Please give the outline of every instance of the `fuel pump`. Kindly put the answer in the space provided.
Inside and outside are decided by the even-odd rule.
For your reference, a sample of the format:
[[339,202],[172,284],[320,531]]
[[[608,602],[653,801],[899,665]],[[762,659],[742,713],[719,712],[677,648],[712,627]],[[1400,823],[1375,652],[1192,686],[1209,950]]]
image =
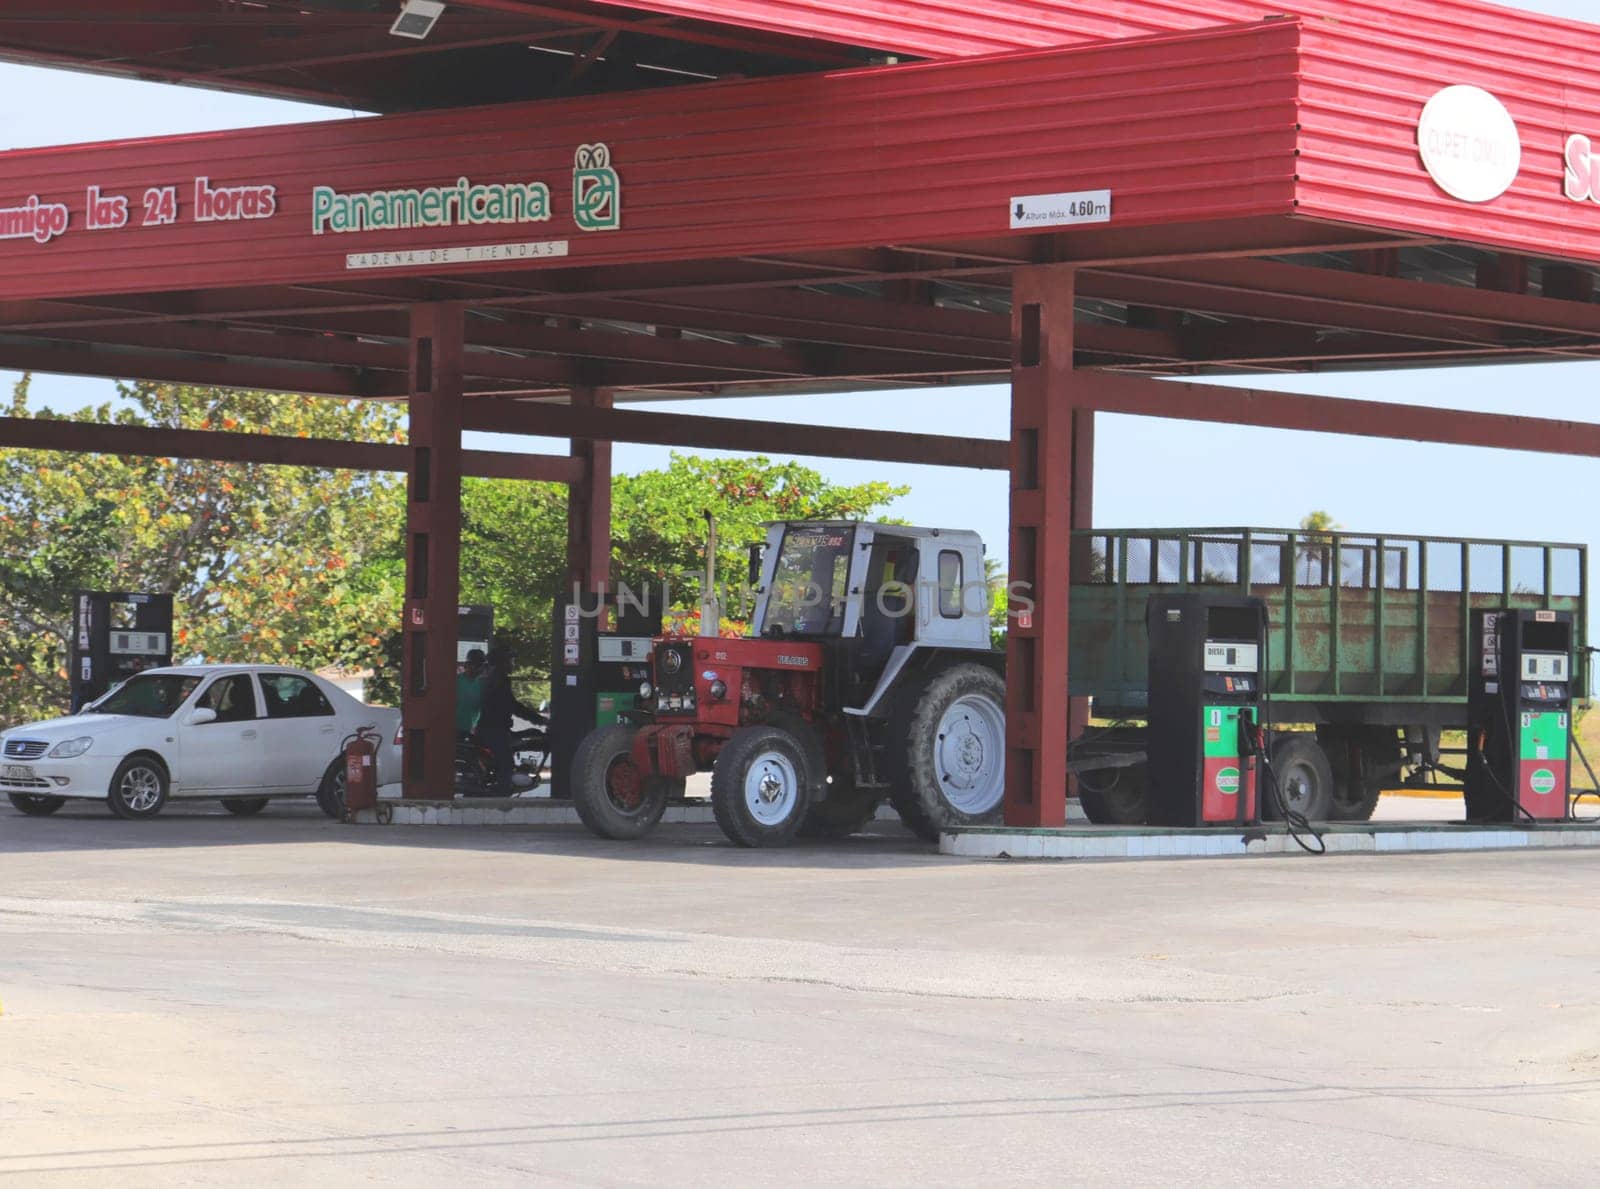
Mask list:
[[1569,810],[1574,625],[1571,612],[1520,610],[1474,611],[1468,709],[1468,762],[1465,783],[1466,810],[1469,821],[1534,822],[1566,820]]
[[79,592],[75,595],[70,674],[71,711],[75,713],[143,669],[163,667],[171,663],[172,653],[173,600],[171,595],[124,592]]
[[457,657],[458,673],[464,667],[469,653],[474,650],[480,650],[486,654],[490,651],[494,634],[494,606],[478,604],[458,606]]
[[1258,821],[1260,709],[1265,675],[1266,606],[1261,599],[1217,594],[1184,593],[1152,595],[1147,605],[1149,701],[1148,740],[1148,823],[1182,828]]
[[557,600],[550,708],[551,796],[569,799],[571,760],[581,740],[599,726],[610,725],[629,717],[642,685],[650,680],[654,639],[660,634],[662,617],[649,594],[641,601],[585,593]]

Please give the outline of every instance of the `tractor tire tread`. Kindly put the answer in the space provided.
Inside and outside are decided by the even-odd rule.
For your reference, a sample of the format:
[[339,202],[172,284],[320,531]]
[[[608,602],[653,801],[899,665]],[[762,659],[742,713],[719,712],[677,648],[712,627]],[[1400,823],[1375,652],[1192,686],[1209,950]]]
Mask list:
[[889,752],[891,779],[890,801],[906,827],[926,841],[937,842],[944,827],[990,824],[1000,820],[1004,797],[990,810],[980,815],[965,814],[947,803],[939,791],[932,744],[946,706],[966,693],[986,693],[1004,710],[1006,700],[1005,679],[988,666],[972,662],[957,662],[924,673],[920,690],[906,690],[894,715]]

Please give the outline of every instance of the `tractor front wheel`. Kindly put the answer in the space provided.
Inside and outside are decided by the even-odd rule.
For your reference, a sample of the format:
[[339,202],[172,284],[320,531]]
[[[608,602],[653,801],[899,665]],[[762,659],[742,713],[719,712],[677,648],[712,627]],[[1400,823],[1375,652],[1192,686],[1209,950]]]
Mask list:
[[999,821],[1003,805],[1005,781],[1005,682],[999,674],[982,664],[956,664],[927,675],[920,690],[913,690],[891,730],[891,801],[906,826],[923,839],[936,842],[942,830],[954,827],[990,824]]
[[582,740],[573,757],[572,790],[575,807],[584,825],[599,837],[615,840],[635,840],[650,832],[658,824],[673,788],[682,785],[641,770],[631,754],[636,729],[623,724],[597,729]]
[[711,800],[717,823],[730,840],[743,847],[780,847],[791,843],[806,817],[814,785],[822,776],[813,771],[813,758],[808,748],[794,734],[778,726],[762,725],[739,729],[722,748],[713,767]]

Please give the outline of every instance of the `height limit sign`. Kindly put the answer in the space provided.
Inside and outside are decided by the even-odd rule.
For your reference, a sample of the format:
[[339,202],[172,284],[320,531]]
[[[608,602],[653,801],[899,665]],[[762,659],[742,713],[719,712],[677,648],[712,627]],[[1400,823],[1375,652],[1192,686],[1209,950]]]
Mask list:
[[1076,192],[1014,197],[1010,204],[1010,229],[1015,230],[1032,230],[1053,227],[1111,222],[1112,213],[1112,196],[1110,190]]

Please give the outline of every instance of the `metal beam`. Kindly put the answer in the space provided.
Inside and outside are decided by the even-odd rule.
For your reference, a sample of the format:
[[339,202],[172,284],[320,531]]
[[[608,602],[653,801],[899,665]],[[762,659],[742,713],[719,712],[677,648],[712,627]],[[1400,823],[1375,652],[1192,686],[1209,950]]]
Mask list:
[[1009,443],[997,440],[781,423],[549,404],[535,404],[478,398],[466,403],[462,427],[479,431],[700,448],[1000,470],[1009,466]]
[[[404,472],[409,464],[409,448],[402,445],[243,433],[100,424],[58,419],[0,417],[0,448],[108,454],[132,457],[170,457],[190,460],[265,465],[280,465],[381,472]],[[583,480],[583,463],[565,456],[465,450],[462,469],[469,477],[506,478],[567,484]]]
[[1455,409],[1340,398],[1206,384],[1165,381],[1104,373],[1080,376],[1073,403],[1104,412],[1235,425],[1600,458],[1600,424],[1461,411]]
[[290,393],[309,393],[342,397],[376,397],[404,395],[403,377],[393,380],[352,369],[333,367],[260,363],[244,365],[218,357],[181,356],[126,350],[101,350],[88,345],[26,345],[13,342],[0,344],[0,367],[19,371],[243,388]]

